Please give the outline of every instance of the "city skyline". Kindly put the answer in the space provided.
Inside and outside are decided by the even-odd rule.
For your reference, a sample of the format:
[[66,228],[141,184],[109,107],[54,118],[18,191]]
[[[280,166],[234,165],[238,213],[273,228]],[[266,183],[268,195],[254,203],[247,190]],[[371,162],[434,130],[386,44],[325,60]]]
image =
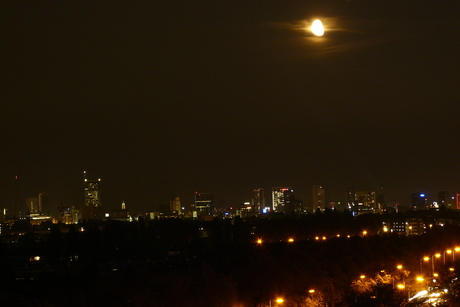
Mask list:
[[[460,4],[455,1],[332,1],[328,2],[306,1],[234,1],[230,3],[207,1],[185,3],[173,0],[165,2],[116,3],[101,1],[89,4],[67,2],[57,3],[16,2],[3,5],[0,14],[3,31],[2,44],[0,135],[0,193],[5,196],[5,205],[14,201],[14,176],[21,176],[24,199],[46,190],[51,206],[79,206],[83,197],[82,173],[87,170],[89,178],[102,178],[102,202],[118,207],[123,201],[134,210],[147,210],[156,204],[167,204],[175,194],[186,204],[192,204],[195,191],[209,192],[228,203],[240,203],[251,199],[255,188],[293,187],[298,199],[310,202],[312,185],[323,185],[327,201],[345,200],[348,185],[373,192],[383,187],[386,199],[409,205],[413,193],[423,192],[436,198],[438,191],[460,192],[457,138],[460,134],[458,119],[460,112],[460,47],[457,43],[460,32],[457,15]],[[320,19],[326,29],[322,37],[314,36],[310,31],[311,22]]]
[[[144,208],[139,208],[138,204],[128,203],[129,211],[134,212],[159,212],[166,213],[166,208],[179,214],[191,215],[194,210],[200,215],[215,215],[223,210],[229,210],[230,207],[237,208],[248,206],[255,207],[248,211],[252,214],[263,214],[271,211],[290,214],[295,212],[299,214],[314,213],[316,209],[358,210],[358,203],[371,210],[369,213],[381,213],[387,209],[408,210],[424,210],[444,205],[448,208],[457,209],[457,200],[459,192],[441,191],[430,193],[424,191],[417,191],[406,196],[411,200],[403,203],[394,199],[388,199],[383,188],[375,190],[358,187],[348,186],[345,193],[339,198],[331,198],[322,185],[312,185],[310,194],[306,189],[296,189],[288,186],[267,188],[261,187],[249,190],[253,195],[237,202],[232,202],[208,192],[196,191],[191,195],[172,195],[165,201],[161,201],[162,197],[156,198],[152,197],[152,203]],[[100,195],[104,193],[101,178],[95,179],[87,178],[84,171],[83,183],[80,190],[81,196],[79,201],[72,203],[60,200],[49,201],[49,195],[45,190],[27,195],[22,191],[19,177],[15,176],[14,181],[15,187],[11,192],[13,201],[7,202],[8,197],[4,197],[2,209],[7,209],[9,215],[23,217],[25,213],[37,213],[56,216],[59,210],[64,207],[79,210],[87,206],[100,207],[101,213],[118,210],[120,206],[126,209],[126,204],[124,200],[120,202],[105,202]],[[46,205],[41,204],[41,196],[46,195]],[[204,208],[196,203],[206,202]],[[298,198],[301,194],[305,198]],[[35,206],[40,209],[34,211]],[[108,199],[112,199],[109,194]]]

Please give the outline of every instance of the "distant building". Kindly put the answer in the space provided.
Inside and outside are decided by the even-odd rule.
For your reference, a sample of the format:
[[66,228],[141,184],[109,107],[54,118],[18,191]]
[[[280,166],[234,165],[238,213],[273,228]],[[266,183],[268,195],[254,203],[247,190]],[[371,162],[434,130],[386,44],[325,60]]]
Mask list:
[[101,179],[93,180],[89,180],[85,178],[84,181],[84,205],[81,210],[81,216],[82,220],[86,220],[87,221],[95,219],[99,220],[103,218],[102,206],[101,197]]
[[81,218],[81,214],[80,210],[75,209],[74,206],[65,206],[61,203],[62,204],[58,207],[59,213],[59,222],[63,223],[64,224],[77,224]]
[[353,187],[349,187],[347,191],[347,195],[346,199],[347,201],[347,209],[351,211],[355,211],[356,201],[356,195],[355,188]]
[[28,215],[33,214],[40,212],[38,202],[38,197],[30,197],[26,198],[26,211]]
[[293,204],[291,203],[295,200],[294,196],[294,192],[291,187],[273,187],[272,190],[272,208],[273,212],[286,213],[286,208],[291,208]]
[[439,207],[444,206],[447,208],[451,207],[451,204],[449,203],[448,192],[446,191],[439,191],[438,193],[438,197],[437,204]]
[[179,197],[175,196],[177,197],[173,197],[170,201],[170,209],[171,213],[175,215],[179,215],[182,213],[181,202],[179,198]]
[[255,214],[261,214],[265,208],[265,200],[264,189],[262,188],[258,188],[253,190],[252,208],[252,212]]
[[194,206],[198,216],[209,216],[214,214],[214,197],[212,194],[206,193],[201,193],[195,192],[195,197]]
[[356,192],[355,209],[357,210],[358,214],[370,213],[374,213],[374,212],[376,205],[376,193],[371,191],[358,191]]
[[131,216],[130,216],[128,211],[127,211],[125,202],[123,201],[121,205],[121,210],[114,210],[109,212],[109,216],[110,220],[114,220],[121,221],[125,222],[132,221]]
[[312,189],[313,202],[312,203],[312,212],[319,208],[321,210],[325,209],[326,204],[325,201],[325,192],[324,188],[320,185],[314,185]]
[[412,194],[412,206],[413,210],[424,210],[426,209],[428,205],[427,201],[426,194],[422,193],[416,193]]

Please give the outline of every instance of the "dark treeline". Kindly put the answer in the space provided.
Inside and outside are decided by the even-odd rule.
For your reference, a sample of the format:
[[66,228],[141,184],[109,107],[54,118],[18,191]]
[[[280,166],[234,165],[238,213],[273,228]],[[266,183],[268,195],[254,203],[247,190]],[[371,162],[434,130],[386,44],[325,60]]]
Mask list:
[[[381,216],[368,215],[355,219],[345,214],[321,214],[303,218],[287,217],[274,217],[270,219],[224,220],[216,219],[210,222],[176,219],[167,219],[127,223],[115,221],[85,223],[71,226],[65,233],[60,225],[50,225],[50,234],[38,234],[31,231],[12,244],[4,241],[0,244],[0,277],[2,284],[0,291],[2,306],[94,306],[98,305],[119,306],[269,306],[269,301],[279,296],[285,298],[285,306],[316,306],[314,302],[327,306],[403,306],[403,298],[394,291],[386,290],[389,294],[381,295],[383,301],[373,299],[372,304],[353,293],[351,283],[362,275],[371,276],[380,271],[394,272],[397,264],[403,264],[408,271],[415,272],[421,270],[420,257],[457,245],[460,232],[460,228],[456,226],[434,227],[424,235],[410,237],[379,233]],[[315,240],[317,235],[328,236],[326,240]],[[363,228],[369,231],[368,235],[362,235]],[[264,239],[262,244],[256,244],[258,238]],[[293,237],[295,242],[287,242],[288,237]],[[40,256],[40,260],[32,261],[34,256]],[[317,301],[313,300],[313,296],[321,296]],[[308,292],[315,289],[314,295]]]

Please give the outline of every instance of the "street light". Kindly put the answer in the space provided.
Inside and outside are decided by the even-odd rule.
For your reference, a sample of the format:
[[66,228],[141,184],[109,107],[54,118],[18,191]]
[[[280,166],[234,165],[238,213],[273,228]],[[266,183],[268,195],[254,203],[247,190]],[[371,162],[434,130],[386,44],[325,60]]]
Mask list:
[[[278,304],[283,304],[284,300],[283,298],[277,298],[275,301],[275,302],[278,306]],[[271,307],[272,305],[272,300],[269,301],[269,306]]]

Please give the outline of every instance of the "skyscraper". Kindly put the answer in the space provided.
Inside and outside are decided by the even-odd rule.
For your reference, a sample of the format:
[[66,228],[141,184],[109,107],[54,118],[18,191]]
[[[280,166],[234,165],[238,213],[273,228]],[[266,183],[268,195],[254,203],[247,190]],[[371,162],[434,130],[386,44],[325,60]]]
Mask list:
[[355,209],[356,201],[356,195],[355,188],[353,187],[348,187],[347,195],[346,200],[347,198],[347,209],[352,211]]
[[253,190],[253,194],[252,205],[253,213],[257,214],[261,214],[265,208],[265,200],[264,189],[262,188],[258,188]]
[[181,214],[181,202],[179,198],[179,197],[175,196],[177,197],[173,197],[170,201],[170,209],[171,213],[179,215]]
[[425,210],[427,207],[427,199],[425,194],[423,193],[413,193],[412,196],[412,204],[413,210]]
[[81,216],[82,220],[102,219],[103,217],[100,188],[101,189],[100,182],[101,184],[101,179],[93,180],[89,180],[84,177],[84,205],[81,211]]
[[201,193],[195,192],[195,199],[194,206],[195,204],[195,209],[200,216],[209,215],[213,215],[214,213],[214,197],[212,194],[206,193]]
[[314,185],[312,189],[313,203],[312,207],[312,211],[314,211],[318,209],[325,209],[326,204],[325,203],[325,192],[322,186],[320,185]]
[[275,212],[281,212],[285,213],[286,211],[286,207],[291,207],[293,200],[294,202],[294,198],[293,194],[294,192],[291,187],[273,187],[272,190],[272,211]]

